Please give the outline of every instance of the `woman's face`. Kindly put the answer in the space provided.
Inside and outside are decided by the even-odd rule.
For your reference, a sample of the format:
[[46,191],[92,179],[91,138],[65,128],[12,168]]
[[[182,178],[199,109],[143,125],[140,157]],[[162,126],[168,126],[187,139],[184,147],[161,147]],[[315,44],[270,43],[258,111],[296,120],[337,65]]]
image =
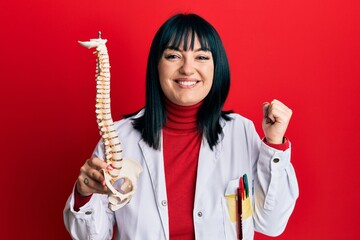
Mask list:
[[211,52],[205,49],[202,49],[197,37],[196,36],[193,50],[188,48],[186,52],[183,48],[181,44],[179,49],[171,49],[169,48],[165,49],[158,65],[158,69],[161,88],[167,98],[175,104],[183,106],[190,106],[198,103],[206,97],[210,90],[213,82],[214,70],[214,64]]

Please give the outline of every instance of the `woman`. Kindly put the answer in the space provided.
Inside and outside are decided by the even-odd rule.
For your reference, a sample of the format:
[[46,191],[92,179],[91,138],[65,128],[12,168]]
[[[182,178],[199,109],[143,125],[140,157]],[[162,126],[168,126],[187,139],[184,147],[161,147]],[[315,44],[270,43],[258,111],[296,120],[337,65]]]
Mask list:
[[[149,54],[146,80],[146,105],[144,109],[133,115],[116,123],[117,133],[122,141],[123,155],[138,160],[144,169],[138,180],[138,188],[130,203],[116,212],[111,212],[108,207],[104,178],[98,170],[106,167],[102,144],[98,144],[91,159],[87,160],[82,167],[73,193],[70,197],[64,210],[64,219],[66,227],[74,239],[111,239],[114,223],[118,231],[116,239],[234,239],[253,239],[255,230],[271,236],[279,235],[284,229],[298,197],[298,188],[295,174],[290,161],[290,142],[284,137],[291,115],[291,110],[279,101],[275,100],[263,104],[264,115],[263,126],[265,137],[263,141],[258,136],[252,122],[237,114],[222,111],[230,86],[229,66],[223,45],[215,29],[205,20],[194,14],[178,14],[166,21],[155,35]],[[243,210],[241,220],[237,210]]]

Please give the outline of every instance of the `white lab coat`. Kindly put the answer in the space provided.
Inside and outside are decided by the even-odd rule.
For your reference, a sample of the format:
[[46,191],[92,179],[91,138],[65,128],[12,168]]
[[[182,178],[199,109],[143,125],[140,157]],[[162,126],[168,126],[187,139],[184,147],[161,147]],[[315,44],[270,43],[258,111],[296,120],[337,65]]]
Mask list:
[[[237,179],[244,174],[248,175],[251,192],[250,197],[253,216],[243,220],[243,231],[244,239],[253,239],[254,230],[268,235],[275,236],[282,233],[293,210],[298,194],[298,186],[294,170],[290,162],[290,148],[285,151],[276,150],[264,144],[256,132],[252,122],[237,114],[231,114],[232,121],[220,121],[223,128],[223,136],[212,152],[206,140],[202,141],[199,155],[193,216],[196,239],[203,240],[236,239],[236,225],[230,221],[228,205],[225,196],[225,191],[229,182]],[[114,124],[122,143],[124,157],[138,160],[144,169],[138,180],[138,189],[129,204],[115,212],[108,210],[107,195],[94,194],[89,202],[81,208],[79,212],[74,212],[74,194],[70,195],[64,210],[64,220],[66,228],[74,239],[111,239],[113,228],[113,223],[117,225],[118,232],[116,236],[116,240],[169,240],[169,232],[167,198],[164,169],[163,152],[149,147],[142,139],[138,131],[134,130],[130,119],[124,119]],[[103,158],[103,152],[101,142],[94,151],[95,156]]]

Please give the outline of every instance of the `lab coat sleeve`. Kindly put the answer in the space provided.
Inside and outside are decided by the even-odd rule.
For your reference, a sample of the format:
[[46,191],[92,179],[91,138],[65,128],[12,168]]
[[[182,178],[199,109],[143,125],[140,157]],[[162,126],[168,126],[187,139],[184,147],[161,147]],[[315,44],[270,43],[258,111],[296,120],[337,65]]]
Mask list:
[[255,188],[254,203],[254,224],[255,230],[264,234],[271,236],[278,236],[283,232],[287,224],[289,218],[294,208],[296,200],[299,194],[297,181],[294,169],[290,161],[291,149],[291,144],[287,150],[283,151],[275,149],[267,145],[261,140],[257,134],[254,134],[253,142],[257,145],[259,150],[258,154],[258,159],[254,161],[253,168],[253,172]]
[[[68,199],[64,209],[64,220],[65,226],[68,231],[73,239],[83,240],[84,239],[102,240],[107,239],[111,239],[113,232],[113,228],[115,221],[114,214],[108,207],[108,202],[107,195],[101,194],[93,194],[89,202],[82,206],[78,212],[74,211],[74,202],[75,198],[73,189],[72,193]],[[103,154],[100,142],[94,151],[93,155],[99,158],[103,159]]]
[[64,221],[66,228],[70,234],[73,239],[92,239],[96,240],[111,239],[113,230],[114,220],[113,213],[108,209],[107,204],[108,206],[106,195],[98,194],[93,194],[89,202],[80,208],[81,209],[77,212],[73,210],[74,203],[74,193],[72,193],[68,199],[64,211]]

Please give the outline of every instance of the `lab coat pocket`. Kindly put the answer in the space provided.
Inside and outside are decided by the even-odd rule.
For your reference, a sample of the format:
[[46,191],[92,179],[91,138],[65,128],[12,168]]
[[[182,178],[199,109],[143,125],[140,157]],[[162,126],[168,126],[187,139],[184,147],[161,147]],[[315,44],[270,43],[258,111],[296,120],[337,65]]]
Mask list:
[[[239,234],[239,231],[242,231],[243,239],[253,239],[254,235],[254,231],[252,215],[252,206],[250,196],[250,194],[246,195],[242,197],[238,195],[237,189],[239,188],[239,179],[236,179],[229,182],[225,194],[225,199],[223,202],[223,208],[225,213],[227,213],[223,215],[226,216],[224,220],[225,223],[226,239],[237,239],[237,235]],[[241,211],[241,220],[239,215]],[[239,213],[240,206],[242,208]],[[241,200],[241,205],[239,203]]]

